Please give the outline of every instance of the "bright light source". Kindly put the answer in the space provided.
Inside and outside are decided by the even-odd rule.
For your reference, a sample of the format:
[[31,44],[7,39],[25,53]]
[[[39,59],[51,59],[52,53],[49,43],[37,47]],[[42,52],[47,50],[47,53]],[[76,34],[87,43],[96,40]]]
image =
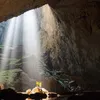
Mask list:
[[39,70],[40,70],[39,65],[40,67],[41,53],[40,46],[39,27],[37,17],[36,12],[35,10],[31,10],[23,14],[23,56],[27,57],[25,60],[25,62],[28,62],[24,64],[24,68],[23,68],[31,77],[36,79],[40,79]]

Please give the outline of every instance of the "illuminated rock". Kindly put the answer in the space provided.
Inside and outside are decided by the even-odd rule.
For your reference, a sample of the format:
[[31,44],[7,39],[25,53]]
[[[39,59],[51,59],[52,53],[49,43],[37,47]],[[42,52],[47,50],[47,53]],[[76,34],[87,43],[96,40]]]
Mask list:
[[26,94],[31,94],[31,89],[27,89],[29,90],[26,90]]
[[47,94],[49,92],[44,88],[36,87],[32,89],[31,93],[43,93]]

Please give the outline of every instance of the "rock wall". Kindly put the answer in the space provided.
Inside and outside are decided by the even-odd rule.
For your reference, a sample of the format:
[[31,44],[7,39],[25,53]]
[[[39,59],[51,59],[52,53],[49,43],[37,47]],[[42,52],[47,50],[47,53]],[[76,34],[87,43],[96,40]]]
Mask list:
[[45,6],[42,10],[43,17],[42,24],[42,30],[43,28],[42,35],[42,45],[44,54],[44,58],[46,58],[45,62],[47,66],[49,69],[50,70],[62,71],[68,75],[73,79],[77,81],[78,84],[82,85],[85,89],[89,89],[93,90],[100,89],[100,85],[99,87],[100,81],[99,77],[100,75],[100,50],[99,52],[100,47],[99,32],[100,30],[99,25],[100,21],[99,17],[100,11],[100,6],[99,8],[100,3],[99,1],[85,0],[84,1],[78,0],[72,0],[68,1],[66,0],[62,0],[56,7],[55,9],[52,9]]

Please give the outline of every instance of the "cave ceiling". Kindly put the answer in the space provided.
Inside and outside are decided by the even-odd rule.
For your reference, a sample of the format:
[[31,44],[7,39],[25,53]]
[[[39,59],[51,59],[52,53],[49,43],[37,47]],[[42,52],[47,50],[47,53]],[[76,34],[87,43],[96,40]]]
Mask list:
[[[69,11],[72,15],[73,14],[75,13],[77,16],[76,12],[77,14],[76,10],[79,10],[83,8],[88,6],[89,5],[87,4],[92,2],[94,5],[95,7],[95,2],[99,2],[100,0],[0,0],[0,21],[4,21],[15,16],[17,16],[24,13],[26,11],[40,7],[46,4],[48,4],[53,8],[56,10],[59,10],[60,8],[60,12],[69,13]],[[89,6],[91,6],[90,4]],[[65,10],[62,10],[63,9]]]
[[25,12],[26,11],[37,8],[38,7],[40,7],[46,4],[48,4],[53,7],[55,6],[56,3],[57,5],[58,0],[0,0],[0,21],[4,21],[15,16],[17,16]]

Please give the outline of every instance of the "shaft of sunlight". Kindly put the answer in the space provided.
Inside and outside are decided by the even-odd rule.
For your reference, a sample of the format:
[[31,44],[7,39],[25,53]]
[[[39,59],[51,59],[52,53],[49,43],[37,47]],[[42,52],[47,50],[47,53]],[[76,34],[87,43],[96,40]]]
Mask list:
[[[10,56],[11,60],[12,60],[16,59],[18,54],[16,53],[18,53],[17,48],[19,44],[18,45],[19,42],[18,41],[20,37],[19,37],[21,33],[20,32],[20,28],[21,24],[20,26],[21,22],[21,16],[19,16],[18,18],[17,16],[15,23],[15,27],[12,39],[12,43],[11,47],[13,48],[11,51],[11,58]],[[14,65],[10,65],[10,67],[9,65],[10,69],[14,67]]]
[[3,46],[4,46],[3,51],[1,65],[1,69],[7,69],[6,66],[7,68],[7,63],[9,58],[10,50],[12,49],[11,45],[13,37],[14,30],[15,24],[15,22],[16,18],[12,18],[12,19],[8,21],[8,26],[6,32],[6,34]]
[[23,53],[24,51],[23,56],[25,57],[24,61],[25,59],[25,62],[28,62],[24,64],[24,69],[31,77],[36,79],[40,79],[39,71],[40,67],[39,69],[40,63],[40,57],[41,59],[40,55],[41,57],[40,48],[40,41],[39,34],[40,36],[39,31],[39,26],[37,22],[38,22],[36,12],[35,10],[31,10],[23,14],[23,34],[24,32],[23,39]]

